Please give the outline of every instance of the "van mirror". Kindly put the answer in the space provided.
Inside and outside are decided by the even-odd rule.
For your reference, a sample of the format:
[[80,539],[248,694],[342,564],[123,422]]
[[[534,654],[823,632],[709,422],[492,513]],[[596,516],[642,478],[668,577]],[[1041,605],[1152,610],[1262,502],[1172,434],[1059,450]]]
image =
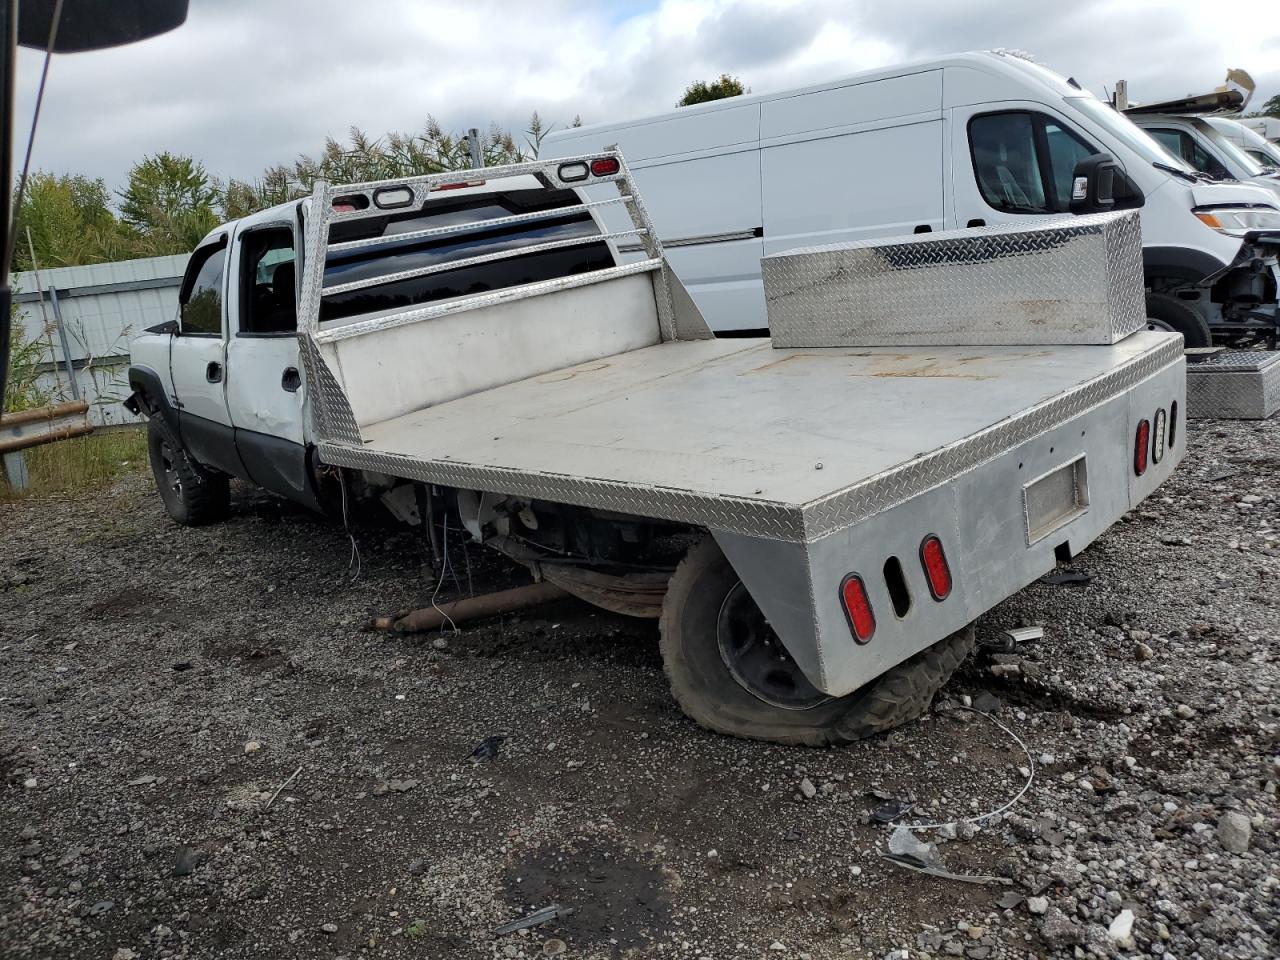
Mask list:
[[1115,208],[1115,180],[1118,164],[1110,154],[1099,153],[1084,157],[1076,165],[1073,172],[1069,209],[1072,214],[1083,214],[1109,211]]

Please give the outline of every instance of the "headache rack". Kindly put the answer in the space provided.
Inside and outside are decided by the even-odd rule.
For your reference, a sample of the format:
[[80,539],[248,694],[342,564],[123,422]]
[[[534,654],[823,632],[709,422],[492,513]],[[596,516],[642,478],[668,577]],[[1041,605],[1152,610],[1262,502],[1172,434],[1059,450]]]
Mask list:
[[[664,340],[676,338],[668,268],[663,259],[661,246],[620,153],[607,151],[589,155],[346,185],[332,185],[318,180],[311,196],[305,240],[307,258],[301,284],[299,311],[300,330],[320,344],[384,329],[643,272],[655,272],[666,303],[658,302]],[[609,268],[442,301],[326,327],[320,323],[320,303],[325,296],[393,283],[400,280],[601,242],[608,244],[616,265]],[[588,212],[601,230],[596,234],[517,247],[325,287],[323,277],[328,254],[400,242],[476,232],[483,229],[536,223],[562,216],[569,210]],[[433,200],[451,197],[457,189],[498,184],[521,177],[533,177],[545,190],[565,190],[614,183],[619,195],[563,208],[481,219],[384,236],[329,243],[331,226],[422,209]],[[595,214],[602,208],[622,204],[632,225],[631,229],[609,231]],[[619,264],[619,240],[625,238],[644,252],[645,260]]]
[[[300,279],[299,329],[315,442],[360,446],[364,428],[388,418],[555,369],[653,343],[712,336],[687,294],[665,262],[661,246],[620,153],[611,150],[580,156],[348,185],[315,184],[307,212]],[[598,248],[561,276],[548,267],[549,276],[495,287],[474,283],[474,270],[592,246]],[[433,207],[476,198],[466,220],[371,236],[342,237],[379,218],[429,219]],[[396,285],[422,277],[470,275],[443,298],[385,309],[385,303],[406,299],[386,293]],[[376,252],[385,246],[388,272],[335,279],[344,253]],[[444,260],[421,253],[427,244],[454,239],[471,246]],[[584,233],[543,239],[539,234],[545,224],[568,219]],[[619,244],[639,244],[644,258],[623,264]],[[583,188],[614,184],[617,196],[585,198]],[[325,311],[336,297],[356,297],[341,317]],[[518,213],[502,206],[502,198],[518,196],[535,209]],[[480,236],[519,234],[526,225],[530,231],[509,243],[481,241]],[[565,296],[613,281],[609,294]],[[394,259],[406,252],[422,261],[398,270]],[[621,205],[628,217],[601,217],[603,209]],[[647,276],[642,288],[623,283],[624,278]],[[521,309],[521,302],[542,297],[536,308]],[[575,201],[561,204],[563,191],[571,191]],[[509,271],[509,276],[524,276],[523,267]],[[498,340],[512,340],[505,353]]]

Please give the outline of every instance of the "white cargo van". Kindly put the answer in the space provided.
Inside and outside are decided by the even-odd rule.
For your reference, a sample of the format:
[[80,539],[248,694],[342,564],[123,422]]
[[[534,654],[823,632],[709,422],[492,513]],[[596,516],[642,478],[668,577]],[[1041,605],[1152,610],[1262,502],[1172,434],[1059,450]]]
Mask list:
[[1084,210],[1072,200],[1077,164],[1106,152],[1116,161],[1115,208],[1141,207],[1149,315],[1161,326],[1182,332],[1192,346],[1210,342],[1210,328],[1248,335],[1275,333],[1280,204],[1275,194],[1253,185],[1211,182],[1079,85],[1021,57],[999,53],[968,53],[879,70],[796,90],[738,97],[679,109],[645,119],[557,131],[545,140],[543,157],[565,156],[618,145],[629,160],[670,260],[716,331],[766,327],[759,261],[762,256],[807,245],[925,232],[970,225],[1026,222]]

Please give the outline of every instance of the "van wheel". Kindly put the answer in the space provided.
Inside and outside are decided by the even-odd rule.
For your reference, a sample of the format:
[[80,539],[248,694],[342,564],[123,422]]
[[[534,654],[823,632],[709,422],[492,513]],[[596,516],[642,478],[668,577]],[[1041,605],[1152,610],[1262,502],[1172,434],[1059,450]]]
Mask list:
[[225,518],[229,510],[229,477],[211,472],[190,458],[161,417],[153,416],[148,420],[148,443],[150,464],[167,513],[172,519],[185,526],[198,526],[214,523]]
[[660,622],[661,652],[673,696],[687,716],[706,729],[723,734],[790,745],[821,746],[844,744],[892,729],[925,713],[936,693],[975,646],[973,626],[963,629],[899,664],[855,692],[835,699],[815,689],[783,646],[712,537],[706,537],[690,548],[670,579]]
[[1148,293],[1146,297],[1146,313],[1148,320],[1148,329],[1163,330],[1182,333],[1184,340],[1184,346],[1188,348],[1197,347],[1207,347],[1212,345],[1212,336],[1208,325],[1200,314],[1176,298],[1166,294]]

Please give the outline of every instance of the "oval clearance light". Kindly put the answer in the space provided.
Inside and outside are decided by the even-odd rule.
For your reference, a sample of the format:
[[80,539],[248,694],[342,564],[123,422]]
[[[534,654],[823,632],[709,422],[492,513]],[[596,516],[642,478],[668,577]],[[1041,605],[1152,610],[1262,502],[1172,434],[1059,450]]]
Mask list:
[[620,161],[615,157],[607,157],[591,160],[590,169],[591,174],[597,177],[611,176],[617,174],[620,169]]
[[1154,422],[1154,433],[1152,441],[1151,457],[1152,463],[1159,464],[1164,455],[1166,443],[1166,411],[1161,408],[1156,411]]
[[849,574],[843,580],[840,587],[841,602],[852,634],[857,643],[864,644],[870,640],[876,628],[876,622],[862,578],[856,574]]
[[392,209],[407,206],[413,202],[414,196],[412,189],[406,186],[398,187],[382,188],[374,192],[373,199],[375,205],[383,209]]
[[1138,425],[1135,439],[1133,468],[1136,476],[1142,476],[1147,469],[1150,438],[1150,422],[1144,418]]
[[583,180],[587,178],[590,172],[588,165],[584,162],[573,162],[560,165],[557,171],[557,174],[560,180],[566,182],[575,182]]
[[923,540],[920,549],[921,562],[932,597],[937,601],[944,601],[952,593],[953,582],[945,552],[939,537],[931,534]]

